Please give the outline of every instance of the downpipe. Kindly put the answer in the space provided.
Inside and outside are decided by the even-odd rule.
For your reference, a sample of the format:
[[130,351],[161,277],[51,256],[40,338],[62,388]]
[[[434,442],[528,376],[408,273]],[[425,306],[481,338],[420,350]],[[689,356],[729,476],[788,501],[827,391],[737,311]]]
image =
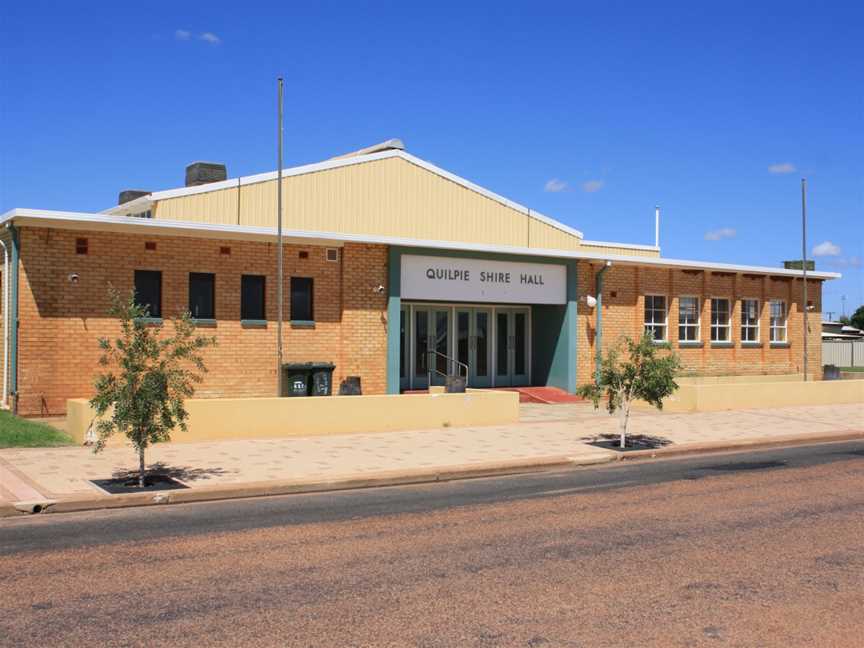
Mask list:
[[601,375],[602,355],[602,327],[603,283],[604,275],[608,269],[612,266],[612,260],[607,260],[604,265],[598,272],[595,279],[595,292],[596,296],[595,325],[596,332],[595,339],[595,383],[599,384]]
[[3,332],[3,377],[2,400],[0,403],[0,408],[9,410],[8,398],[9,394],[8,384],[9,374],[9,340],[10,336],[9,319],[10,273],[10,256],[7,243],[2,239],[0,239],[0,245],[3,249],[4,257],[3,284],[3,293],[2,300],[4,331]]

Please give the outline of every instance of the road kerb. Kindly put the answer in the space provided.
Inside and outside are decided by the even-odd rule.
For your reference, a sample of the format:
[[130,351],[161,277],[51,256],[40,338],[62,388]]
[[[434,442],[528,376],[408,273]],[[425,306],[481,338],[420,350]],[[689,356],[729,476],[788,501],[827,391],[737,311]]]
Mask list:
[[819,443],[848,441],[853,440],[864,440],[864,430],[844,430],[828,433],[815,433],[808,435],[790,435],[710,442],[685,444],[654,449],[632,451],[618,454],[615,459],[619,461],[626,461],[650,459],[659,459],[692,454],[720,452],[729,451],[765,449],[775,447],[799,445],[810,445]]
[[[318,493],[379,487],[431,483],[487,477],[532,473],[576,466],[612,462],[615,458],[613,454],[585,457],[555,456],[501,461],[447,468],[433,468],[410,472],[402,471],[385,471],[360,475],[335,476],[324,480],[319,479],[266,481],[148,493],[117,495],[98,495],[57,500],[43,513],[65,513],[79,511],[198,502],[291,494]],[[24,515],[13,508],[11,515]]]
[[[494,462],[441,469],[435,468],[409,472],[403,471],[385,471],[360,475],[343,475],[325,479],[288,480],[249,482],[239,484],[147,493],[119,495],[100,495],[54,500],[41,513],[57,513],[198,502],[293,494],[314,493],[441,482],[477,478],[522,474],[621,461],[667,458],[684,455],[856,440],[864,440],[864,430],[844,430],[830,433],[815,433],[811,435],[792,435],[707,443],[699,443],[617,454],[611,450],[608,454],[582,457],[555,456]],[[0,518],[29,515],[12,504],[1,503]]]

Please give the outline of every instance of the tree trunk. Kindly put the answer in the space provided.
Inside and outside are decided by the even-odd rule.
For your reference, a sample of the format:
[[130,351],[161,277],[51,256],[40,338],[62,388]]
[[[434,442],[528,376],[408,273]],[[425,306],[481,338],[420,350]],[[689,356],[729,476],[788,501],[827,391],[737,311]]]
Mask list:
[[144,488],[146,484],[145,479],[145,451],[143,447],[139,447],[138,454],[139,452],[139,487]]
[[620,448],[626,448],[626,437],[628,430],[630,407],[630,400],[626,398],[622,401],[620,421]]

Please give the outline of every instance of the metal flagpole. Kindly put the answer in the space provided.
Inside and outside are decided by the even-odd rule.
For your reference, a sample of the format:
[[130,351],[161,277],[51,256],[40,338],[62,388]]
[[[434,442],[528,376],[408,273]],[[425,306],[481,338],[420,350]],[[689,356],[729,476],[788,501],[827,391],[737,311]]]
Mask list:
[[806,178],[802,178],[801,183],[802,215],[802,253],[803,281],[803,325],[804,329],[803,352],[803,359],[804,381],[808,381],[808,339],[809,335],[808,316],[808,298],[807,275],[807,253],[806,230]]
[[282,237],[282,184],[283,150],[283,78],[278,77],[278,120],[277,137],[278,141],[277,166],[277,308],[277,396],[282,396],[283,390],[283,374],[282,370],[283,356],[282,326],[283,322],[283,246]]

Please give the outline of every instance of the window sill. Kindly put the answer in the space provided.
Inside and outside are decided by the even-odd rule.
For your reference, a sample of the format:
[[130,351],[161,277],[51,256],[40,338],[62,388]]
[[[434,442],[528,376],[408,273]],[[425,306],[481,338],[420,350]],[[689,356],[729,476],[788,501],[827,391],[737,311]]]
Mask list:
[[705,344],[701,341],[695,340],[697,341],[679,341],[678,344],[679,348],[703,348]]
[[143,317],[141,318],[136,318],[135,322],[141,324],[145,326],[161,326],[163,323],[163,319],[160,317]]
[[769,348],[789,348],[791,343],[787,342],[771,342],[769,346],[771,347]]
[[210,318],[194,318],[190,321],[197,327],[204,328],[215,328],[217,325],[217,320]]
[[656,346],[668,346],[670,343],[666,340],[652,340],[652,344]]
[[267,320],[257,320],[248,319],[244,320],[241,320],[241,328],[258,328],[262,329],[267,328],[268,323]]
[[741,348],[762,348],[763,346],[762,342],[758,341],[741,341]]
[[315,321],[297,320],[291,320],[290,324],[292,328],[307,329],[315,329]]
[[712,341],[710,346],[713,348],[734,348],[734,343],[730,341]]

